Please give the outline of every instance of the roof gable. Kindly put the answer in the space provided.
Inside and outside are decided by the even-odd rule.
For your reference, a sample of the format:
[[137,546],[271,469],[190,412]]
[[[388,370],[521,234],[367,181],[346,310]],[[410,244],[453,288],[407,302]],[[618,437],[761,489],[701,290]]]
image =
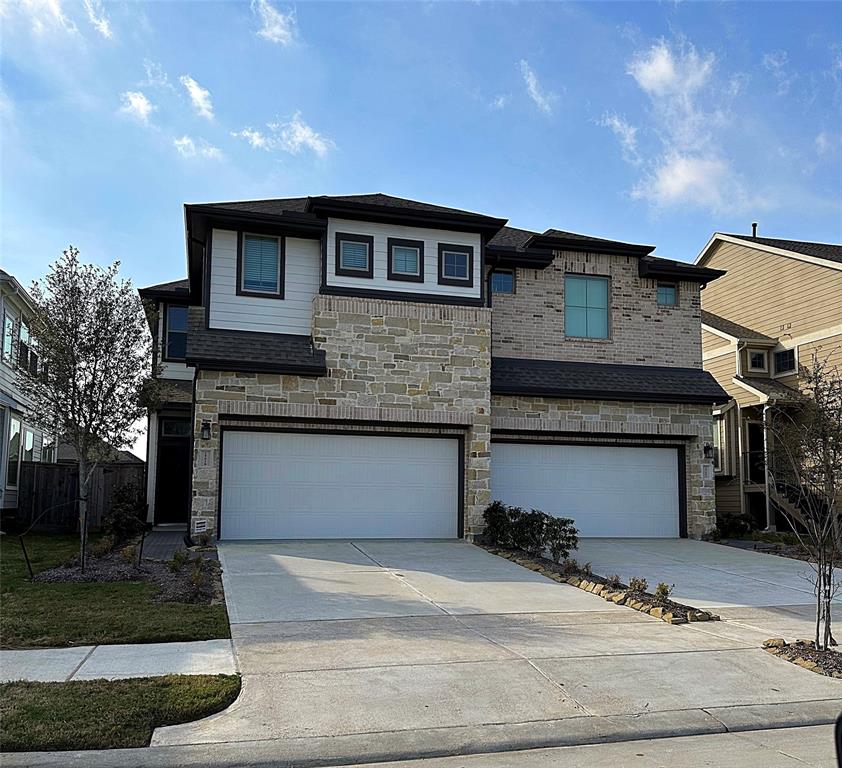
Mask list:
[[836,270],[842,270],[842,245],[804,241],[789,240],[774,238],[753,237],[749,235],[741,235],[715,232],[699,254],[694,263],[698,265],[704,265],[712,254],[716,245],[720,243],[730,243],[752,248],[770,254],[814,264]]

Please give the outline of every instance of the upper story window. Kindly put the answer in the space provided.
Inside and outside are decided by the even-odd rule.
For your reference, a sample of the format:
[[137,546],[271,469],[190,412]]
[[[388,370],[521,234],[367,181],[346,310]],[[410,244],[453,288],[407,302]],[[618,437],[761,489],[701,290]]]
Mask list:
[[17,418],[11,417],[8,437],[7,450],[7,462],[6,487],[17,487],[21,448],[21,421]]
[[243,233],[240,260],[238,293],[246,295],[265,296],[276,298],[283,298],[283,270],[282,266],[283,254],[282,238]]
[[372,236],[343,233],[337,233],[335,249],[335,273],[339,275],[369,278],[373,278],[374,239]]
[[767,353],[763,350],[755,350],[749,349],[748,352],[749,371],[767,372]]
[[659,282],[657,285],[657,303],[661,306],[668,306],[673,307],[678,305],[678,290],[676,285],[671,283],[663,283]]
[[444,244],[440,243],[438,247],[438,284],[469,287],[473,287],[473,247],[469,246]]
[[566,275],[565,280],[564,302],[565,306],[565,336],[594,339],[607,339],[609,335],[609,313],[608,304],[609,278],[580,275]]
[[792,349],[774,352],[774,366],[775,374],[781,374],[796,371],[796,365],[795,350]]
[[31,348],[29,327],[25,322],[21,322],[19,329],[18,352],[18,365],[22,368],[29,368],[30,362],[30,348]]
[[724,472],[726,461],[725,449],[726,443],[725,420],[724,415],[716,415],[713,421],[713,456],[714,470],[717,472]]
[[188,307],[175,305],[167,305],[166,310],[164,350],[164,360],[184,360],[186,356],[187,324]]
[[3,359],[8,362],[12,362],[15,342],[15,323],[14,318],[4,312],[3,321],[3,340],[2,351]]
[[388,262],[388,279],[415,282],[424,282],[424,245],[423,241],[387,238]]
[[496,269],[491,271],[490,282],[490,288],[492,293],[497,294],[515,294],[515,274],[513,270],[504,270]]

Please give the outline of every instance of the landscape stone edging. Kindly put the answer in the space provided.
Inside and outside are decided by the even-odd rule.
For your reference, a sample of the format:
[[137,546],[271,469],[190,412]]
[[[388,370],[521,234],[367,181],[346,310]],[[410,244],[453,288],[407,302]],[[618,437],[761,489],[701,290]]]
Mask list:
[[[797,640],[793,643],[788,643],[782,638],[775,638],[766,639],[762,644],[762,648],[769,653],[779,657],[786,661],[818,674],[836,679],[842,679],[842,672],[834,672],[825,669],[816,662],[810,659],[804,658],[798,655],[794,657],[788,655],[787,649],[794,649],[800,645],[807,645],[807,649],[815,653],[815,649],[809,647],[812,641],[801,640]],[[826,653],[837,653],[834,651],[830,650]],[[797,654],[797,650],[793,651]]]

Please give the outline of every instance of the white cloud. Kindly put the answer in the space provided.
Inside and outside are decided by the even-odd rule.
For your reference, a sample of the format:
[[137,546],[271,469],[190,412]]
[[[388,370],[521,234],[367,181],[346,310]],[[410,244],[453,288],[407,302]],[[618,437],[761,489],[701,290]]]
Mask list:
[[826,156],[834,154],[842,145],[842,134],[836,134],[825,131],[821,131],[816,137],[814,142],[816,151],[819,155]]
[[162,65],[149,59],[144,59],[143,64],[147,79],[139,84],[144,87],[167,88],[165,89],[176,90],[169,80],[168,76]]
[[113,32],[108,18],[103,7],[101,0],[82,0],[90,23],[104,38],[109,39],[113,37]]
[[195,141],[190,137],[185,135],[180,138],[175,139],[173,143],[177,151],[185,158],[191,158],[200,157],[210,159],[219,159],[223,156],[221,150],[202,139]]
[[627,71],[644,91],[655,97],[676,96],[688,98],[707,83],[714,69],[715,57],[713,52],[701,57],[691,44],[685,44],[676,50],[669,46],[666,41],[662,40],[654,44],[646,51],[637,53],[633,58]]
[[4,14],[7,10],[15,9],[28,18],[33,32],[37,35],[42,35],[52,30],[59,29],[71,33],[77,33],[78,29],[73,21],[65,15],[61,0],[20,0],[20,2],[3,2],[1,7]]
[[149,118],[151,114],[156,108],[148,99],[143,92],[137,91],[126,91],[121,94],[121,99],[123,104],[119,111],[136,119],[145,125],[149,125]]
[[620,142],[624,159],[628,162],[637,165],[641,163],[641,158],[638,151],[637,136],[637,128],[626,121],[615,113],[606,113],[599,122],[600,126],[610,128]]
[[789,63],[787,51],[777,50],[771,52],[765,53],[762,58],[762,65],[770,74],[776,83],[778,95],[784,95],[788,93],[791,86],[797,78],[797,74],[793,73],[789,70]]
[[526,60],[521,60],[519,63],[520,70],[526,86],[528,94],[532,100],[538,107],[542,111],[547,114],[551,114],[553,110],[553,104],[557,98],[555,94],[544,90],[538,80],[537,77]]
[[501,94],[492,99],[489,105],[490,108],[496,110],[500,110],[505,108],[509,100],[509,96],[507,95]]
[[212,120],[214,116],[210,91],[199,85],[197,81],[187,74],[180,77],[180,81],[186,90],[196,111],[199,116]]
[[252,0],[251,5],[252,12],[260,18],[261,27],[256,34],[269,41],[285,46],[290,45],[297,36],[297,23],[294,9],[284,13],[276,9],[266,0]]
[[634,198],[645,199],[659,207],[689,203],[716,211],[724,210],[724,196],[728,194],[731,186],[731,171],[727,164],[719,158],[687,155],[671,153],[662,159],[652,173],[640,182],[632,192]]
[[280,149],[290,154],[298,155],[304,150],[310,150],[320,157],[324,157],[336,146],[331,139],[317,132],[302,119],[300,112],[296,112],[289,121],[268,123],[266,127],[268,132],[246,127],[239,131],[230,133],[233,137],[240,138],[246,141],[252,148],[270,151]]

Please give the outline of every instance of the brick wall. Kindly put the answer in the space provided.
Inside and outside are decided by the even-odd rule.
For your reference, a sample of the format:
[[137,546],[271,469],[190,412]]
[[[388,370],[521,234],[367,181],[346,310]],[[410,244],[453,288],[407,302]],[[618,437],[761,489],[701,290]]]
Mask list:
[[710,406],[690,404],[665,404],[612,401],[595,401],[519,396],[496,396],[492,396],[492,428],[496,430],[534,430],[539,437],[541,432],[563,433],[578,433],[584,441],[600,440],[600,435],[625,436],[645,444],[672,444],[685,446],[688,532],[691,537],[698,538],[710,532],[715,525],[715,501],[713,461],[704,457],[704,445],[712,441],[712,419]]
[[[465,533],[481,530],[481,513],[490,501],[490,313],[489,309],[326,296],[314,298],[313,343],[326,352],[327,377],[316,378],[235,372],[200,371],[197,375],[192,520],[204,519],[211,530],[216,527],[220,420],[233,415],[253,418],[326,419],[341,421],[383,422],[426,431],[433,425],[451,425],[465,435]],[[212,422],[211,440],[199,439],[202,420]]]
[[[656,298],[656,280],[638,277],[638,259],[630,257],[572,252],[557,252],[553,263],[544,270],[519,269],[517,275],[517,291],[514,295],[497,294],[493,295],[493,355],[505,357],[688,367],[701,367],[700,292],[698,284],[683,282],[678,285],[679,303],[678,307],[659,307]],[[606,340],[575,340],[564,337],[564,277],[566,273],[590,274],[610,277],[610,338]]]

